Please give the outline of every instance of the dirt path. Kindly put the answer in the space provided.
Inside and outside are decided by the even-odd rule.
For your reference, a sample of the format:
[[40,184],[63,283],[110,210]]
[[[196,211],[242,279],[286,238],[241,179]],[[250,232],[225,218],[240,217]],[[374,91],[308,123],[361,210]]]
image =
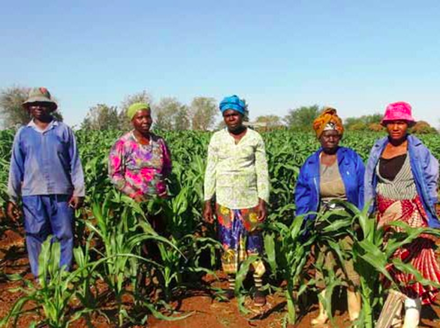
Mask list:
[[[178,328],[193,327],[203,328],[208,327],[282,327],[286,313],[285,309],[284,298],[277,294],[268,297],[268,304],[262,308],[254,308],[250,299],[246,299],[245,306],[252,310],[248,315],[240,314],[236,300],[225,303],[214,300],[206,293],[192,290],[192,294],[177,301],[179,311],[183,314],[190,314],[187,318],[175,321],[158,320],[151,316],[148,320],[147,327],[167,328],[180,327]],[[8,230],[0,240],[0,273],[10,274],[19,273],[30,279],[29,267],[24,246],[24,241],[21,234]],[[20,292],[9,292],[11,288],[17,287],[19,283],[10,282],[2,275],[0,282],[0,318],[4,317],[10,309],[15,300],[20,297]],[[423,308],[421,327],[427,328],[440,327],[439,297],[435,306]],[[338,298],[334,304],[338,308],[335,312],[336,327],[350,327],[350,323],[345,308],[345,300]],[[310,322],[317,314],[317,305],[312,305],[295,327],[311,327]],[[38,318],[34,315],[25,315],[18,323],[18,327],[27,327]],[[109,325],[103,317],[96,316],[92,322],[95,327],[108,327]],[[86,321],[79,321],[74,324],[80,327],[87,327]]]

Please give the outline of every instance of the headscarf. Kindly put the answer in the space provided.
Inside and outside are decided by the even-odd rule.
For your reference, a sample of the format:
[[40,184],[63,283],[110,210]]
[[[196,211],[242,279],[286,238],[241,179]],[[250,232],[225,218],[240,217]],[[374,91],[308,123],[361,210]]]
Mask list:
[[341,120],[337,114],[336,109],[329,107],[325,107],[321,114],[314,120],[313,125],[313,129],[315,130],[317,138],[321,137],[322,132],[326,130],[336,130],[341,136],[344,131],[344,127]]
[[150,105],[146,103],[138,102],[139,103],[134,103],[131,105],[129,107],[126,112],[127,117],[131,120],[132,120],[136,113],[141,110],[146,109],[150,111],[151,110]]
[[219,108],[221,112],[222,113],[227,110],[231,109],[243,114],[245,113],[245,104],[237,95],[233,95],[231,96],[225,97],[222,101],[219,106]]

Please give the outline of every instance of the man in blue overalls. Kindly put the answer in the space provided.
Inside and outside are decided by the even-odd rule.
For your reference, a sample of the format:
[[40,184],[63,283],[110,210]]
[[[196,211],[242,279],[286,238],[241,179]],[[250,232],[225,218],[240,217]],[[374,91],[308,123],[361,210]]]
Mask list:
[[32,89],[27,100],[23,103],[23,107],[29,112],[32,118],[28,125],[21,127],[16,133],[11,157],[8,188],[10,199],[7,208],[7,213],[9,217],[16,221],[21,217],[21,212],[17,205],[18,197],[22,198],[24,221],[26,236],[26,242],[31,270],[34,276],[38,278],[38,260],[42,244],[51,233],[60,244],[61,248],[60,266],[69,271],[72,263],[74,238],[73,227],[74,209],[79,208],[82,204],[85,192],[83,171],[73,131],[65,124],[54,119],[51,113],[57,109],[57,105],[52,99],[48,90],[43,87]]

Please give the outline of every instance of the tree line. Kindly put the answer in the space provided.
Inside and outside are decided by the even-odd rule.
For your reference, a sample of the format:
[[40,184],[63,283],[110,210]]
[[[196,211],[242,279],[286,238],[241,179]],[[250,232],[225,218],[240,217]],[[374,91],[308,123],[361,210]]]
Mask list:
[[[151,105],[154,122],[153,128],[163,130],[197,130],[206,131],[212,129],[222,128],[225,124],[219,118],[217,101],[212,97],[195,97],[188,105],[182,103],[175,97],[162,97],[158,102],[154,102],[152,97],[146,90],[138,93],[125,97],[119,106],[99,103],[89,108],[86,116],[81,123],[80,128],[95,130],[115,129],[124,130],[131,130],[131,125],[125,114],[128,107],[135,102],[146,102]],[[321,108],[318,104],[309,106],[303,106],[289,110],[287,115],[283,117],[275,115],[266,115],[258,116],[254,123],[263,126],[267,129],[276,129],[287,128],[298,131],[310,131],[315,118],[320,114]],[[27,124],[30,119],[29,113],[22,108],[22,103],[27,99],[30,87],[14,86],[0,90],[0,116],[3,128],[9,128]],[[380,112],[373,114],[347,118],[344,122],[345,128],[350,131],[380,131],[384,128],[379,124],[383,116]],[[438,131],[425,121],[419,121],[411,130],[416,133],[438,133]],[[54,114],[57,119],[63,121],[60,107]],[[248,110],[247,108],[245,121],[248,121]]]

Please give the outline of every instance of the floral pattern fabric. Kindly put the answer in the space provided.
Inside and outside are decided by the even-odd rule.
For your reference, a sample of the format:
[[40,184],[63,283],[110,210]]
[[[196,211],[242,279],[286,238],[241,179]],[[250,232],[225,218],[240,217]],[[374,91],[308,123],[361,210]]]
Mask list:
[[[218,204],[216,206],[216,215],[219,225],[219,238],[223,247],[223,254],[221,259],[223,271],[228,274],[235,274],[242,262],[252,255],[261,255],[263,242],[261,231],[255,229],[260,223],[258,220],[258,207],[236,210],[238,209],[230,209]],[[265,267],[262,261],[258,260],[252,264],[256,276],[261,277],[265,272]]]
[[237,145],[234,138],[225,129],[215,133],[212,137],[209,145],[208,154],[208,161],[205,174],[204,193],[204,200],[210,200],[215,194],[217,203],[231,209],[241,209],[252,208],[258,204],[259,198],[269,203],[269,194],[270,187],[264,142],[260,134],[250,129],[249,128]]
[[114,145],[110,151],[109,160],[109,175],[112,182],[121,192],[133,198],[138,195],[146,197],[153,196],[158,196],[163,197],[167,195],[167,188],[165,178],[171,173],[171,160],[170,153],[164,140],[160,137],[153,134],[150,135],[150,143],[147,145],[140,144],[132,132],[129,132],[121,137]]

